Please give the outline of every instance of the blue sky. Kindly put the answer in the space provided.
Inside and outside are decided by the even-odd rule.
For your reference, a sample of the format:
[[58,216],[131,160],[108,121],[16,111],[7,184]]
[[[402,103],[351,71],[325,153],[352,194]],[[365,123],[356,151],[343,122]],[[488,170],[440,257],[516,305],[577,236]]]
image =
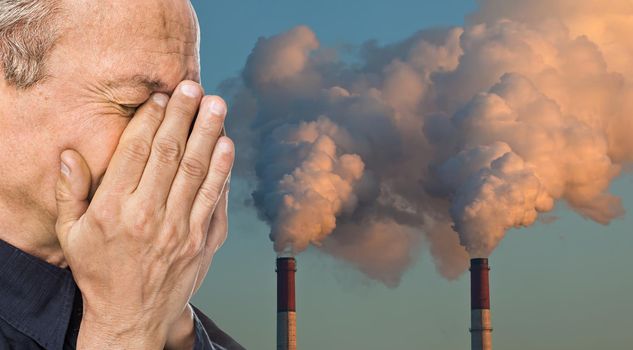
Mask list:
[[[561,205],[554,212],[561,219],[551,224],[538,224],[528,229],[512,230],[491,257],[491,289],[494,348],[512,350],[535,349],[614,349],[630,349],[633,342],[633,301],[633,275],[630,258],[633,247],[633,217],[629,214],[605,227],[581,218]],[[320,349],[427,349],[442,350],[465,349],[469,347],[469,283],[467,275],[449,282],[438,275],[427,253],[423,251],[418,263],[404,275],[401,285],[394,290],[371,281],[343,263],[310,250],[298,257],[297,294],[299,348],[303,350]],[[203,82],[207,91],[212,93],[221,81],[238,74],[258,37],[273,35],[303,23],[313,29],[324,46],[359,44],[369,39],[387,43],[402,39],[420,29],[438,25],[461,25],[465,14],[475,8],[474,1],[425,2],[412,0],[354,1],[225,0],[221,1],[193,0],[201,25]],[[268,227],[257,219],[254,210],[241,204],[250,194],[238,180],[233,182],[231,198],[229,239],[216,256],[210,273],[195,302],[205,310],[228,332],[250,349],[275,349],[275,290],[274,253],[268,237]],[[626,174],[612,186],[612,191],[621,196],[628,211],[633,208],[633,178]],[[229,118],[241,117],[229,114]]]

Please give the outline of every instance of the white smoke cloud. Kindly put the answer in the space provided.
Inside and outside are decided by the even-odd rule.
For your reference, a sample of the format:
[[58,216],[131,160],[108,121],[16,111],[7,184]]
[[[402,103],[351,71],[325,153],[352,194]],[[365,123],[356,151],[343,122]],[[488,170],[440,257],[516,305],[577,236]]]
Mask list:
[[[268,144],[273,146],[273,161],[263,165],[265,173],[276,170],[281,164],[290,162],[291,167],[296,166],[290,173],[276,173],[270,178],[274,183],[265,185],[276,189],[271,198],[269,193],[263,192],[272,219],[271,236],[277,251],[287,251],[294,254],[304,250],[311,244],[319,245],[336,227],[337,216],[355,211],[357,200],[353,188],[363,175],[364,164],[358,155],[352,154],[337,155],[337,146],[331,135],[339,134],[338,127],[326,118],[320,118],[316,121],[307,123],[303,122],[295,128],[286,126],[275,129]],[[287,155],[287,158],[274,158],[280,155]]]
[[426,244],[441,274],[454,279],[467,268],[469,257],[489,256],[510,229],[530,226],[560,200],[584,217],[605,224],[624,213],[619,198],[608,192],[609,185],[633,159],[632,117],[633,43],[626,38],[633,26],[629,19],[633,9],[627,1],[570,0],[533,2],[484,0],[464,27],[423,30],[398,43],[381,46],[370,40],[361,47],[355,63],[338,59],[335,50],[321,47],[315,34],[308,27],[298,27],[279,35],[258,40],[240,77],[224,84],[234,95],[233,110],[240,118],[233,126],[244,151],[240,154],[238,167],[257,184],[252,198],[262,218],[271,224],[271,235],[277,252],[297,254],[311,246],[345,260],[374,279],[396,287],[404,271],[415,262],[421,246]]

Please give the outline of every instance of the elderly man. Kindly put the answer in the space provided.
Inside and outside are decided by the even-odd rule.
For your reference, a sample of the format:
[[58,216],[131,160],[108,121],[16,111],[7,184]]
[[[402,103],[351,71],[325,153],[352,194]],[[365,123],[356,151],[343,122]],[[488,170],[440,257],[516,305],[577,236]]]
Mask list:
[[242,349],[188,302],[206,276],[212,257],[226,238],[228,180],[234,157],[233,143],[221,133],[227,106],[218,96],[205,96],[199,82],[199,34],[196,16],[188,0],[0,0],[0,217],[0,349]]

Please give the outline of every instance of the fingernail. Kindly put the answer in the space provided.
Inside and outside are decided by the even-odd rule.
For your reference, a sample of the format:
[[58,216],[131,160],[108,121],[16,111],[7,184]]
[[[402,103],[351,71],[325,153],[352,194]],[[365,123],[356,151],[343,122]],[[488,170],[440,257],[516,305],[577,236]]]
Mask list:
[[216,116],[224,116],[226,112],[226,109],[225,104],[216,100],[213,100],[211,103],[209,108],[211,113],[212,114]]
[[61,165],[61,172],[67,177],[69,177],[70,173],[70,169],[62,160]]
[[196,86],[193,84],[182,84],[181,89],[182,93],[187,96],[192,98],[196,98],[199,97],[200,93],[200,89]]
[[164,94],[160,93],[154,93],[152,96],[152,100],[156,103],[162,107],[164,107],[166,106],[168,101],[168,97]]

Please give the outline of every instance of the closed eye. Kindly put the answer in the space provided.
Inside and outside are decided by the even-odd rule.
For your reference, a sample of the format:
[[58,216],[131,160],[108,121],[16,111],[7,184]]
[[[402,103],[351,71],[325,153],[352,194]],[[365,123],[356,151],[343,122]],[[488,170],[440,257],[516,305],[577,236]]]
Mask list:
[[117,104],[122,111],[123,111],[126,116],[130,118],[134,116],[134,115],[140,106],[141,107],[146,101],[147,103],[147,99],[146,97],[145,101],[138,103],[117,103]]
[[142,104],[118,104],[121,109],[127,117],[131,117],[135,114],[137,110],[140,106]]
[[122,107],[128,109],[137,109],[142,104],[121,104]]

